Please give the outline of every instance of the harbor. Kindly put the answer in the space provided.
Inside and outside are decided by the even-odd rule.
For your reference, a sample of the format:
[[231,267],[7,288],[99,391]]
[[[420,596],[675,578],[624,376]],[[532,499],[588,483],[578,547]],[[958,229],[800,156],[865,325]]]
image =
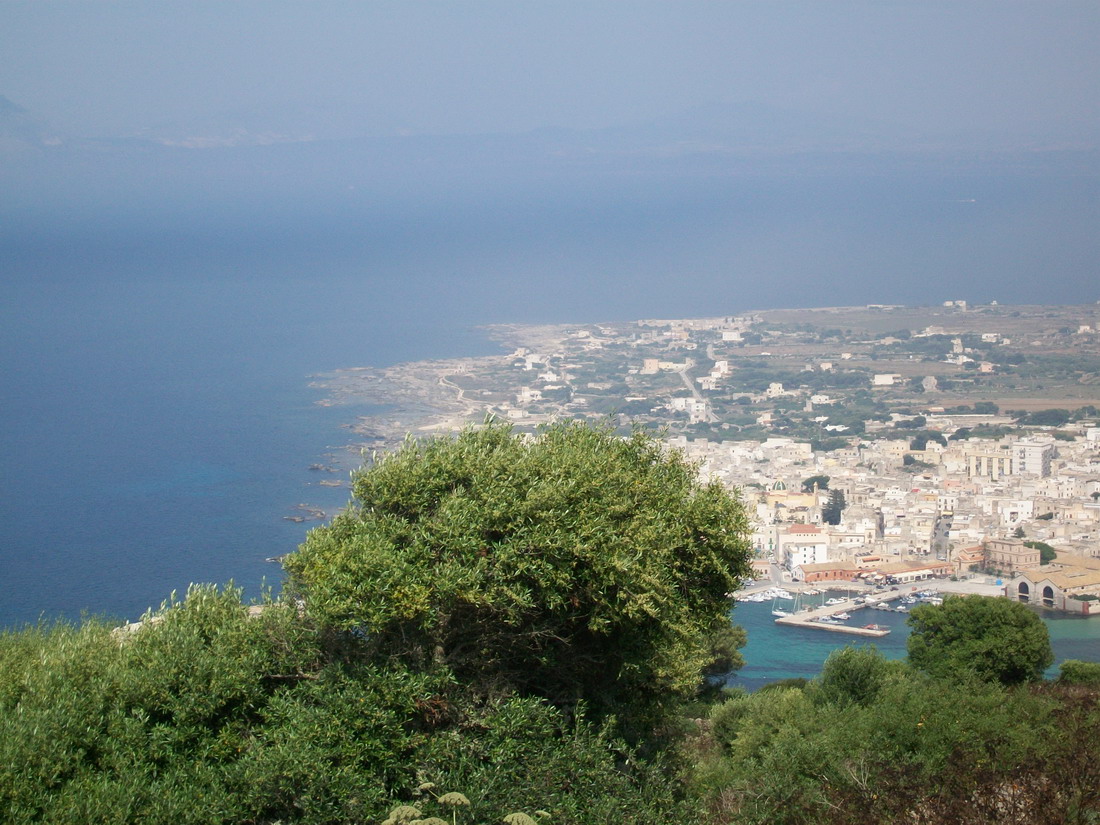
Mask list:
[[[874,623],[889,627],[892,632],[880,637],[844,632],[821,632],[816,623],[780,624],[772,613],[772,600],[757,602],[739,600],[731,613],[731,622],[745,628],[749,640],[742,652],[746,664],[728,679],[729,686],[754,691],[771,682],[791,678],[812,678],[818,675],[829,654],[848,645],[873,646],[888,659],[905,659],[910,629],[907,625],[908,612],[867,608],[858,612],[847,609],[852,617],[848,624],[858,626]],[[1069,659],[1096,661],[1100,656],[1100,625],[1092,619],[1046,611],[1038,611],[1048,629],[1057,660],[1047,675],[1055,677],[1060,662]],[[925,583],[928,590],[937,590],[944,596],[963,591],[961,587],[964,583],[945,580]],[[801,600],[815,609],[831,597],[844,598],[847,594],[841,589],[819,595],[803,594]],[[765,581],[751,589],[760,594],[769,589]],[[853,588],[852,597],[872,595],[872,591],[858,592]],[[831,605],[831,609],[844,611],[841,605]],[[793,597],[796,591],[786,584]]]
[[839,592],[814,588],[795,589],[793,593],[786,587],[768,586],[748,589],[735,597],[740,601],[765,602],[770,600],[775,624],[786,626],[815,629],[864,637],[880,638],[889,634],[892,628],[875,621],[865,621],[871,614],[859,611],[881,610],[897,613],[906,613],[912,607],[922,603],[942,604],[942,596],[936,589],[898,588],[887,590],[862,590],[856,594],[847,588],[843,598],[831,594]]

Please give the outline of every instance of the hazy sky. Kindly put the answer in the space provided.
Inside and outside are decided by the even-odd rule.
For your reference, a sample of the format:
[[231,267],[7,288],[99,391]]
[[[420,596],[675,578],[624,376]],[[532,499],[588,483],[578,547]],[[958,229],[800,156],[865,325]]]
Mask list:
[[1052,139],[1100,132],[1100,3],[1095,0],[945,0],[939,3],[916,0],[728,0],[724,2],[633,2],[606,0],[488,0],[484,2],[351,2],[263,0],[75,2],[5,0],[0,6],[0,93],[43,117],[83,133],[130,133],[164,124],[223,123],[235,117],[253,117],[271,127],[290,130],[476,132],[525,130],[542,126],[596,127],[642,120],[710,101],[758,101],[786,108],[894,122],[919,131],[1021,131]]

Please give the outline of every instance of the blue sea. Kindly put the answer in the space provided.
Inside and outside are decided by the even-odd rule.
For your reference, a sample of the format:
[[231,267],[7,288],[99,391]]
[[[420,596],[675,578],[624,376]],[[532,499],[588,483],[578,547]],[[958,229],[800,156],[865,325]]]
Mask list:
[[887,303],[929,304],[950,298],[1007,303],[1096,301],[1098,184],[1068,176],[927,175],[903,171],[857,178],[727,177],[720,181],[617,180],[600,187],[513,190],[394,203],[347,194],[295,203],[141,203],[0,203],[0,627],[89,613],[131,619],[193,582],[237,582],[251,596],[280,583],[280,568],[264,559],[294,550],[309,527],[284,520],[302,502],[333,512],[345,503],[347,491],[319,486],[310,464],[339,462],[343,473],[355,463],[338,450],[350,440],[344,426],[369,409],[320,406],[309,376],[337,368],[496,352],[478,326],[506,322],[589,322],[650,317],[697,317],[773,307]]
[[[812,678],[820,673],[821,667],[831,652],[849,645],[864,647],[873,646],[889,659],[905,658],[909,631],[906,613],[869,609],[856,610],[847,624],[858,626],[875,623],[892,631],[884,637],[868,638],[824,630],[777,625],[771,613],[772,603],[738,602],[732,613],[732,620],[746,629],[748,641],[742,652],[746,664],[729,679],[728,685],[752,691],[768,683],[788,678]],[[1049,633],[1056,660],[1047,675],[1057,676],[1059,664],[1068,658],[1100,662],[1100,621],[1095,617],[1089,618],[1040,613]],[[779,605],[790,610],[792,603],[780,600]]]

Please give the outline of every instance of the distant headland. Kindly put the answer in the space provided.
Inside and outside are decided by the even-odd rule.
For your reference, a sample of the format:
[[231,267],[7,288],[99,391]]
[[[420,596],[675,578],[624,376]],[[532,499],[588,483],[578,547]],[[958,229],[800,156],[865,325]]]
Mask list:
[[385,414],[360,417],[351,427],[355,449],[386,449],[409,434],[418,435],[451,431],[493,415],[526,429],[559,417],[608,419],[665,428],[673,436],[750,441],[778,435],[811,441],[817,449],[840,449],[859,436],[901,428],[891,415],[940,415],[949,410],[980,415],[985,411],[1025,413],[1100,406],[1100,305],[1054,306],[1009,306],[950,300],[936,306],[911,307],[894,305],[767,310],[701,319],[653,319],[599,324],[495,325],[485,329],[505,350],[500,355],[414,362],[383,368],[357,367],[314,376],[312,385],[325,393],[320,405],[366,402],[385,407]]

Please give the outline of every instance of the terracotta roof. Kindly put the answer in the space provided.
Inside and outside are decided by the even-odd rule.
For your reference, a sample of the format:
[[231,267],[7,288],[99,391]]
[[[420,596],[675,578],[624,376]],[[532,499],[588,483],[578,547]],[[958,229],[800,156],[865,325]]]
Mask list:
[[980,546],[965,548],[956,552],[954,559],[955,561],[966,562],[978,561],[983,559],[985,554],[984,547]]
[[1044,575],[1026,576],[1038,586],[1047,581],[1064,591],[1100,587],[1100,571],[1077,568],[1067,568],[1057,572],[1049,572]]
[[1100,570],[1100,559],[1071,554],[1060,551],[1056,551],[1056,559],[1055,564],[1062,566],[1066,568],[1076,567],[1093,570]]
[[789,534],[816,534],[821,532],[821,529],[814,525],[808,524],[793,524],[785,531]]

